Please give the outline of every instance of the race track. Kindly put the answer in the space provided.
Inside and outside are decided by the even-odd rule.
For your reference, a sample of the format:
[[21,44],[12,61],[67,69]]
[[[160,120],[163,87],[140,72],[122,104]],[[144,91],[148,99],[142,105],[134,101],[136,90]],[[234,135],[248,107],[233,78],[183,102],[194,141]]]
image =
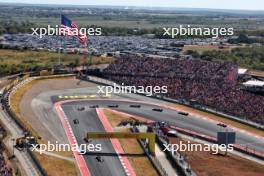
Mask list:
[[[68,105],[73,106],[84,106],[89,109],[89,106],[94,105],[98,105],[101,107],[109,108],[108,105],[119,105],[119,107],[114,109],[118,111],[124,112],[129,114],[144,117],[151,120],[158,121],[164,121],[176,126],[182,128],[190,130],[213,137],[217,137],[217,132],[221,129],[215,123],[201,119],[190,116],[186,116],[180,115],[177,111],[170,109],[162,108],[164,112],[158,112],[151,110],[154,108],[161,108],[155,105],[139,102],[134,103],[129,101],[123,100],[90,100],[88,101],[76,101],[64,104],[64,106]],[[236,141],[237,144],[248,144],[248,146],[260,151],[264,152],[264,141],[262,141],[258,138],[247,134],[236,131],[237,136]],[[142,106],[139,108],[134,108],[128,107],[132,104],[138,104]],[[233,129],[227,128],[228,131],[234,131]],[[93,109],[88,110],[93,112]]]
[[[110,141],[111,140],[94,140],[88,144],[102,144],[102,150],[100,153],[96,152],[90,152],[84,155],[83,155],[89,169],[91,176],[107,175],[124,176],[126,174],[122,165]],[[66,104],[62,105],[62,108],[67,117],[69,121],[75,137],[76,137],[77,143],[80,144],[87,143],[83,140],[86,136],[87,132],[101,132],[105,131],[105,130],[101,122],[96,113],[95,109],[85,108],[88,110],[82,111],[77,111],[78,103],[70,105]],[[96,160],[96,156],[101,155],[105,162],[99,162]],[[74,124],[72,120],[77,119],[79,120],[79,124]]]
[[[150,120],[157,121],[164,121],[181,128],[193,131],[202,134],[207,135],[213,137],[217,137],[217,132],[221,129],[215,123],[194,117],[190,116],[184,116],[179,114],[176,110],[165,108],[163,106],[163,112],[152,111],[153,108],[161,108],[157,105],[149,104],[145,102],[134,102],[127,100],[120,100],[103,99],[99,100],[76,100],[62,103],[62,108],[67,117],[68,118],[74,134],[79,144],[84,142],[83,138],[84,138],[87,132],[100,132],[105,130],[96,112],[96,108],[90,108],[90,106],[97,105],[101,108],[109,108],[108,105],[118,105],[118,108],[113,108],[114,110],[127,113],[133,115],[140,116]],[[101,163],[95,161],[95,155],[85,155],[84,157],[88,167],[92,175],[108,175],[107,173],[111,173],[110,175],[126,175],[122,166],[117,156],[106,154],[108,156],[104,156],[105,162]],[[243,145],[247,144],[249,147],[261,152],[264,152],[264,141],[254,136],[250,135],[246,133],[241,133],[240,131],[236,131],[236,143]],[[103,149],[102,153],[110,153],[114,154],[115,152],[111,143],[110,140],[100,140]],[[133,104],[141,105],[141,108],[133,108],[129,106]],[[77,111],[78,107],[85,107],[85,111]],[[77,119],[79,120],[79,124],[74,124],[72,120]],[[230,131],[234,131],[234,129],[226,128]]]

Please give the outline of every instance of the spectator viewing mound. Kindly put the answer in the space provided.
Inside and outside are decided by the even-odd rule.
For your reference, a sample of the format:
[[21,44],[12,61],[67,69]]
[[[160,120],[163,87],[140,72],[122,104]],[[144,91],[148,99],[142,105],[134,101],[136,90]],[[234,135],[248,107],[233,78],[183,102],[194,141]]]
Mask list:
[[255,122],[264,125],[264,97],[259,95],[254,94],[242,89],[242,85],[237,82],[238,66],[230,62],[206,61],[198,59],[181,59],[177,58],[173,59],[165,58],[160,59],[156,58],[126,56],[118,59],[102,72],[109,79],[120,84],[138,86],[168,86],[168,92],[165,96],[187,102],[195,101],[199,105],[206,106],[222,112]]

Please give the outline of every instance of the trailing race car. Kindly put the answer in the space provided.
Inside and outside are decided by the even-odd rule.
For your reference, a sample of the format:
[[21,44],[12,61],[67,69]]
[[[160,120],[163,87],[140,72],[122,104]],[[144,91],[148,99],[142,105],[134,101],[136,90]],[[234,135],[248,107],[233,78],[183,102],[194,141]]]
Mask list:
[[104,162],[104,159],[100,156],[96,156],[96,160],[99,162]]
[[180,111],[177,113],[185,116],[188,116],[190,114],[185,112]]
[[99,105],[91,105],[90,108],[99,108]]
[[142,106],[140,105],[130,105],[130,107],[135,108],[140,108]]
[[161,112],[164,110],[160,108],[153,108],[152,110],[154,111]]
[[84,111],[85,109],[85,107],[78,107],[77,110],[80,111]]
[[79,124],[79,120],[77,119],[75,119],[73,120],[74,124]]
[[120,107],[116,104],[114,105],[108,105],[108,107],[112,108],[116,108]]

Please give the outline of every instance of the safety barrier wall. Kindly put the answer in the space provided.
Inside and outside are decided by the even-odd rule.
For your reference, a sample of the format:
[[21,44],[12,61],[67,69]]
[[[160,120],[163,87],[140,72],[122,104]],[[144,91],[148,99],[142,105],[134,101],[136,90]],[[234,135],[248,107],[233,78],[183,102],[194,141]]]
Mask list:
[[[6,113],[12,118],[22,131],[24,131],[24,134],[30,134],[30,131],[26,128],[25,127],[22,122],[16,115],[12,110],[9,105],[8,102],[8,100],[4,100],[4,102],[2,102],[2,104],[4,107]],[[41,175],[46,176],[47,176],[47,174],[40,164],[36,157],[31,150],[27,149],[27,151],[31,158],[35,164],[35,165],[41,174]]]
[[[209,107],[204,106],[200,105],[195,106],[190,103],[191,102],[179,100],[170,98],[163,96],[157,95],[153,95],[152,98],[154,98],[167,101],[169,102],[181,104],[193,108],[207,112],[220,116],[245,124],[253,127],[259,129],[264,130],[264,125],[258,124],[254,122],[231,115],[221,112],[218,111]],[[101,84],[113,86],[114,84],[119,85],[111,81],[110,81],[106,79],[100,78],[93,76],[88,76],[88,80],[90,81],[94,81],[96,83],[101,83]],[[136,94],[144,95],[146,94],[138,93]]]
[[[161,100],[167,101],[169,102],[181,104],[197,109],[207,112],[212,113],[219,116],[225,117],[238,122],[257,128],[263,130],[264,128],[262,125],[257,124],[253,122],[249,122],[242,119],[240,119],[237,117],[232,116],[225,114],[221,112],[218,112],[207,107],[203,107],[201,106],[200,108],[195,106],[190,105],[190,103],[184,102],[177,100],[165,97],[157,96],[152,96],[152,98],[155,98]],[[264,159],[264,153],[256,151],[256,150],[248,148],[248,147],[240,145],[234,145],[234,148],[238,151],[248,154],[261,159]],[[216,139],[212,137],[193,132],[189,130],[179,129],[179,131],[187,135],[194,136],[203,140],[207,140],[205,141],[216,143]],[[100,78],[93,76],[88,76],[86,80],[99,84],[112,86],[117,83],[115,83],[112,81],[107,80],[102,78]],[[139,93],[137,93],[137,94],[146,96],[144,95],[146,94]]]
[[[196,174],[191,168],[190,164],[186,161],[184,159],[182,155],[181,155],[177,152],[171,152],[167,150],[165,152],[168,159],[174,167],[176,167],[180,169],[181,173],[181,175],[190,176],[196,176]],[[165,148],[164,144],[168,144],[169,143],[165,140],[159,137],[157,139],[157,143],[162,150],[166,149]]]
[[[190,130],[188,130],[173,126],[169,126],[172,128],[183,134],[197,138],[213,143],[217,143],[217,139],[216,138],[201,134],[194,132]],[[257,151],[249,148],[248,147],[237,144],[234,144],[234,149],[241,152],[255,157],[260,159],[264,160],[264,153],[262,152]]]
[[[28,74],[24,76],[24,77],[16,79],[8,85],[5,88],[3,94],[2,104],[6,113],[13,119],[18,126],[24,133],[24,134],[28,134],[31,135],[30,129],[26,128],[24,124],[18,116],[13,111],[10,105],[10,97],[20,86],[22,82],[23,85],[23,82],[29,83],[31,81],[35,79],[41,80],[44,79],[48,79],[64,77],[68,77],[75,76],[75,74],[59,75],[55,75],[36,77],[32,77],[30,78]],[[48,175],[44,169],[42,167],[40,163],[33,152],[29,149],[26,150],[35,164],[41,174],[41,175],[45,176]]]
[[173,99],[166,97],[159,97],[157,96],[153,98],[155,98],[167,101],[169,102],[181,104],[189,107],[197,109],[202,111],[211,113],[216,115],[219,116],[230,119],[237,122],[247,125],[248,125],[255,128],[262,130],[264,130],[264,126],[248,120],[233,116],[219,111],[212,109],[212,108],[200,105],[196,105],[196,106],[190,104],[189,102],[185,101],[181,101],[174,99]]
[[[161,176],[168,176],[168,173],[166,171],[161,165],[158,160],[154,158],[156,157],[151,156],[151,155],[141,139],[138,139],[138,141],[140,145],[146,154],[149,160],[159,174]],[[135,127],[133,129],[132,127],[132,132],[137,133],[140,131]]]

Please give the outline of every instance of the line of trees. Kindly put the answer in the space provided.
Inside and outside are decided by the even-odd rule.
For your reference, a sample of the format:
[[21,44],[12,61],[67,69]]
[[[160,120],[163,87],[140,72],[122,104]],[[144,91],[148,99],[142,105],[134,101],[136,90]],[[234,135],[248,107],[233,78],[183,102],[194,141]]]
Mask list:
[[242,67],[254,69],[259,70],[263,70],[264,72],[264,46],[260,46],[258,47],[241,47],[235,48],[230,51],[218,51],[220,50],[206,51],[202,52],[202,54],[198,53],[197,51],[191,50],[186,51],[185,54],[192,55],[193,57],[200,58],[206,60],[214,60],[231,61],[237,64]]

